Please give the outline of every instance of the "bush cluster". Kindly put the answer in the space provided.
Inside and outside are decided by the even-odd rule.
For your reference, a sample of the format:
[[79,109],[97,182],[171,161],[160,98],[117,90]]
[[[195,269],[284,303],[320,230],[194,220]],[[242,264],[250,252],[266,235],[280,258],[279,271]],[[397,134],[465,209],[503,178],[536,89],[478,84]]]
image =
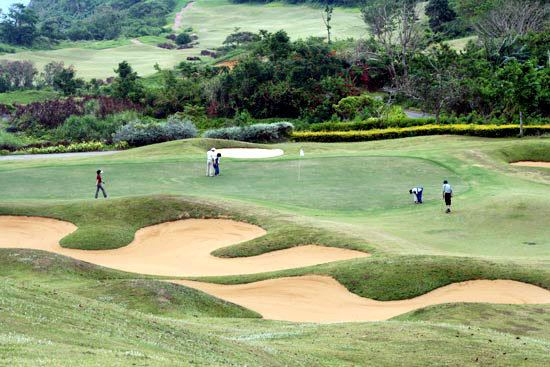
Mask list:
[[56,128],[53,132],[53,136],[58,140],[75,142],[94,141],[111,141],[112,135],[125,124],[137,118],[138,114],[132,110],[107,116],[103,119],[99,118],[94,115],[87,115],[81,116],[73,115],[66,119],[64,123]]
[[104,118],[111,114],[129,110],[141,110],[141,106],[130,101],[101,96],[87,96],[80,98],[71,98],[31,103],[27,105],[17,105],[15,114],[12,118],[12,124],[17,126],[21,129],[26,129],[36,124],[44,128],[55,128],[64,123],[66,119],[73,115],[84,115],[90,112],[88,107],[94,104],[94,109],[93,114],[100,118]]
[[83,152],[97,151],[116,150],[121,150],[129,148],[127,142],[121,142],[117,144],[113,145],[108,145],[101,142],[85,142],[83,143],[79,143],[67,145],[57,145],[45,147],[33,147],[25,149],[19,150],[18,149],[17,153],[22,154],[43,154],[60,153]]
[[193,138],[197,137],[197,130],[194,124],[189,120],[182,120],[173,117],[162,123],[144,123],[140,121],[133,121],[126,125],[119,128],[117,132],[113,134],[113,140],[115,143],[126,142],[131,146],[141,146],[169,141],[181,139]]
[[[450,125],[430,125],[399,128],[376,129],[365,131],[329,131],[307,132],[293,132],[292,139],[299,142],[309,141],[310,142],[351,142],[400,138],[429,135],[441,135],[448,134],[463,135],[483,137],[511,137],[519,135],[519,125],[483,125],[461,124],[454,124]],[[550,133],[550,125],[530,125],[524,127],[524,135],[541,135]]]
[[232,127],[210,130],[206,131],[203,136],[205,138],[220,139],[233,140],[257,143],[269,143],[283,141],[290,137],[294,128],[293,124],[286,122],[276,122],[278,123],[266,124],[258,124],[242,127]]

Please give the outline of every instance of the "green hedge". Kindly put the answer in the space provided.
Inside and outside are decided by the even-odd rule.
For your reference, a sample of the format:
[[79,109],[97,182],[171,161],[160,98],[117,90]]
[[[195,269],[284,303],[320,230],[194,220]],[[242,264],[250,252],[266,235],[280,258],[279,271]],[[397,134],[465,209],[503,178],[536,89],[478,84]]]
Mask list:
[[[358,131],[378,129],[412,127],[430,125],[437,125],[436,118],[407,118],[393,119],[371,118],[363,121],[345,122],[329,122],[310,124],[307,130],[316,132],[325,131]],[[470,124],[493,126],[491,125],[502,126],[509,125],[509,122],[501,120],[494,120],[483,122],[469,117],[461,118],[450,117],[452,118],[441,118],[439,125],[461,125],[465,124],[472,125]],[[546,119],[532,119],[524,123],[528,126],[550,125],[550,120]]]
[[[339,131],[311,132],[293,132],[292,139],[298,142],[302,141],[319,142],[347,142],[391,139],[417,136],[432,135],[442,135],[447,134],[477,136],[482,137],[511,137],[519,135],[519,125],[474,125],[464,124],[442,125],[434,125],[429,125],[399,128],[376,129],[365,131]],[[550,125],[532,125],[524,127],[524,135],[529,135],[534,136],[544,134],[550,134]]]

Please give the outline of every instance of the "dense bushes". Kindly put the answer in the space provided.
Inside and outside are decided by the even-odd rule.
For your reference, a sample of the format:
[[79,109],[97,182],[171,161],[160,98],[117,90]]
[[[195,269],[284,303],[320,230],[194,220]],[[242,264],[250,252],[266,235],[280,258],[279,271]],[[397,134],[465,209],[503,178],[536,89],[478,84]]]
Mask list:
[[46,147],[34,147],[23,149],[17,151],[18,154],[45,154],[60,153],[83,152],[97,151],[116,150],[120,150],[127,149],[128,145],[125,141],[114,145],[109,145],[99,142],[85,142],[81,143],[66,145],[54,145]]
[[181,139],[192,138],[197,137],[197,129],[191,121],[187,120],[180,120],[176,118],[169,118],[165,123],[143,123],[139,121],[135,121],[121,127],[113,136],[113,141],[117,143],[125,141],[132,146],[140,146]]
[[282,141],[289,138],[294,128],[292,124],[288,122],[277,122],[279,123],[267,124],[256,124],[244,127],[233,127],[210,130],[203,135],[204,138],[221,139],[234,140],[257,143],[269,143]]
[[130,121],[134,120],[138,117],[137,113],[130,111],[107,116],[103,119],[99,118],[94,115],[88,115],[80,116],[74,115],[65,120],[65,122],[53,131],[53,135],[56,139],[74,142],[95,141],[110,141],[113,134],[121,127]]
[[[399,128],[376,129],[365,131],[330,131],[308,132],[296,132],[292,134],[292,140],[297,141],[326,142],[349,142],[401,138],[428,135],[436,135],[451,134],[484,137],[511,137],[519,135],[519,125],[480,125],[455,124],[451,125],[430,125]],[[524,135],[538,135],[550,133],[550,125],[532,125],[524,127]]]
[[26,129],[37,123],[41,128],[55,128],[63,123],[68,118],[73,115],[79,116],[91,113],[100,118],[105,118],[107,115],[128,110],[141,110],[141,106],[130,101],[101,96],[88,96],[80,98],[71,98],[31,103],[27,105],[17,105],[15,114],[12,118],[12,124],[21,129]]

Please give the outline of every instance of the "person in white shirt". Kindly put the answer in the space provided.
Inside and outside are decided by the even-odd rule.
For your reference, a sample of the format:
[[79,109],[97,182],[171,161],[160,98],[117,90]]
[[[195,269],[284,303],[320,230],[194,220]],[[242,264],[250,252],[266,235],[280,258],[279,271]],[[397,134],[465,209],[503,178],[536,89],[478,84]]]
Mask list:
[[207,161],[206,176],[214,176],[214,167],[216,156],[216,150],[213,146],[213,148],[207,152]]
[[451,211],[451,200],[453,196],[453,191],[451,186],[446,179],[443,182],[442,195],[446,205],[447,206],[446,213],[450,213]]
[[411,194],[413,194],[414,203],[416,204],[420,204],[422,203],[422,199],[423,187],[415,187],[409,190],[410,195]]

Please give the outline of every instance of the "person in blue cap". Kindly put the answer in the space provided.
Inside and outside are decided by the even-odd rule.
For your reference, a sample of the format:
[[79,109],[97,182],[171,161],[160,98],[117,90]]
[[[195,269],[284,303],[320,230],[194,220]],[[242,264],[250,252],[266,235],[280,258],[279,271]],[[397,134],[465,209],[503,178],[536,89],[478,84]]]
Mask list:
[[419,187],[414,187],[411,189],[409,191],[410,194],[413,194],[413,196],[415,204],[422,204],[422,199],[423,187],[417,186]]

